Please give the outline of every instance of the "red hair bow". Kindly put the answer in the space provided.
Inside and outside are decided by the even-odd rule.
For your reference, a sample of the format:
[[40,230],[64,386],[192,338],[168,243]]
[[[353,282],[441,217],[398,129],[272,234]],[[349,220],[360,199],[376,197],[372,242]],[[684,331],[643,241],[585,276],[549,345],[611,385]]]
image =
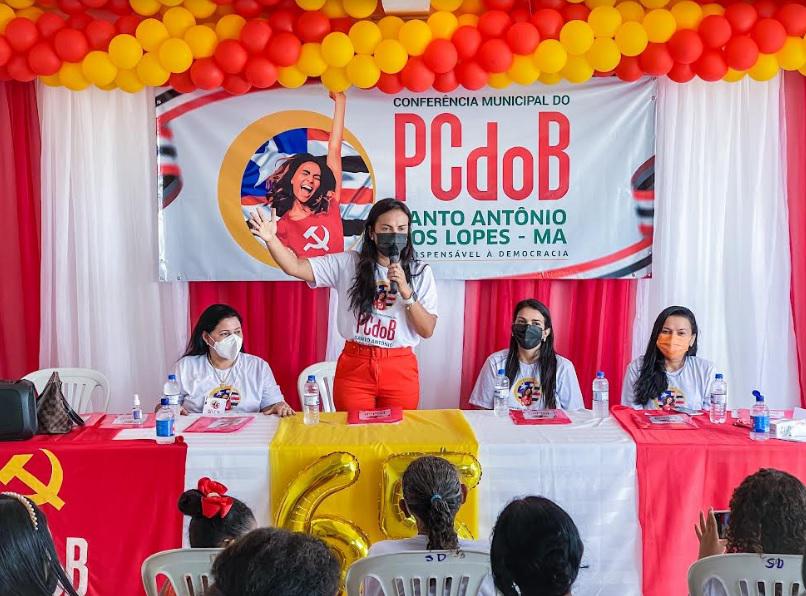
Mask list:
[[201,504],[203,517],[210,518],[217,516],[221,518],[226,517],[233,505],[233,498],[225,495],[228,490],[226,486],[207,477],[203,477],[198,482],[197,488],[202,494]]

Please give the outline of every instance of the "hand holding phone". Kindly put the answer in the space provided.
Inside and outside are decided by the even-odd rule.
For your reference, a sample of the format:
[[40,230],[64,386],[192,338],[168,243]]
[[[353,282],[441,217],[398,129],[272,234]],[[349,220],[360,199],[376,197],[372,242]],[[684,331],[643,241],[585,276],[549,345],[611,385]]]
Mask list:
[[713,513],[715,518],[717,529],[718,538],[721,540],[726,540],[726,533],[730,518],[730,510],[714,510]]
[[699,523],[695,525],[695,530],[699,543],[699,559],[716,555],[724,554],[725,550],[725,543],[718,534],[716,517],[713,509],[710,509],[707,515],[700,513],[699,518]]

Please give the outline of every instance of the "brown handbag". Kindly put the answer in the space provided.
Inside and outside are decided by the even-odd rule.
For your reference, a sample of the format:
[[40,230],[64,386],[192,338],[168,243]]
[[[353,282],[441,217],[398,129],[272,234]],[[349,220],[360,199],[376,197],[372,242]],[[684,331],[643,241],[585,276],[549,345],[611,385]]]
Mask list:
[[84,426],[84,420],[74,411],[65,398],[62,389],[62,384],[58,372],[54,371],[38,399],[37,404],[38,434],[64,434],[70,432],[74,425]]

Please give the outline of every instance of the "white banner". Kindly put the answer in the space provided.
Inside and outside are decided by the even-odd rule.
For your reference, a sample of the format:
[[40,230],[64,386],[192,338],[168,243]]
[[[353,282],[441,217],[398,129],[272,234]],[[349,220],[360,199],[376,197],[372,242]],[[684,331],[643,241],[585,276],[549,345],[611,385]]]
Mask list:
[[650,270],[654,203],[655,80],[647,78],[631,84],[601,78],[582,85],[530,86],[494,91],[386,95],[377,91],[348,91],[344,121],[340,123],[334,102],[320,86],[261,91],[233,97],[223,92],[164,93],[157,98],[161,212],[161,277],[165,280],[286,280],[263,245],[250,234],[245,220],[253,209],[278,209],[280,237],[302,258],[350,249],[357,244],[372,202],[389,196],[404,200],[413,212],[412,236],[420,258],[431,264],[438,278],[459,279],[506,277],[581,278],[647,276]]

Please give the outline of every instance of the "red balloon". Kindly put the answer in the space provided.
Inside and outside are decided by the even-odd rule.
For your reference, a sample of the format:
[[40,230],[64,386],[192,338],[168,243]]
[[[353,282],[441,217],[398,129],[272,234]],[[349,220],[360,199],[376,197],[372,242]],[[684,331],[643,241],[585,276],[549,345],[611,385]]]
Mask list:
[[241,43],[232,39],[228,39],[220,42],[216,47],[214,51],[214,60],[224,73],[231,74],[236,74],[242,71],[249,57],[248,53]]
[[119,16],[127,15],[131,13],[131,8],[128,0],[109,0],[107,7],[111,12]]
[[259,0],[260,4],[265,7],[272,7],[276,6],[279,2],[279,0]]
[[5,32],[5,36],[10,46],[17,52],[23,53],[28,51],[40,38],[39,32],[34,22],[28,19],[20,17],[16,17],[7,22]]
[[693,79],[695,75],[690,64],[676,63],[672,68],[667,75],[670,80],[679,83],[685,83]]
[[508,45],[502,39],[489,39],[482,44],[478,52],[478,61],[480,66],[491,73],[498,73],[505,72],[512,65],[513,57]]
[[494,38],[503,36],[511,24],[511,20],[508,14],[504,12],[495,10],[485,12],[481,15],[477,24],[477,28],[484,38]]
[[689,65],[698,59],[702,53],[704,48],[703,42],[697,32],[689,29],[681,29],[674,33],[667,43],[669,53],[676,63]]
[[223,84],[224,78],[224,74],[222,71],[211,58],[202,58],[194,61],[189,71],[191,79],[194,85],[200,89],[207,90],[217,89]]
[[253,20],[246,23],[242,29],[240,35],[240,40],[243,45],[252,54],[263,52],[272,34],[271,28],[265,20]]
[[275,65],[282,67],[292,66],[298,61],[301,50],[301,44],[298,38],[294,34],[286,32],[280,32],[273,35],[268,44],[265,54]]
[[513,25],[509,30],[506,36],[507,42],[513,53],[523,55],[531,54],[537,47],[540,41],[540,34],[537,29],[533,24],[526,22],[521,22]]
[[379,89],[383,92],[389,94],[395,94],[399,92],[404,88],[397,74],[390,74],[382,72],[376,86]]
[[780,22],[771,18],[764,18],[757,21],[752,31],[752,36],[754,40],[758,45],[759,50],[763,53],[770,54],[778,52],[783,46],[786,41],[786,30]]
[[510,11],[510,16],[513,22],[514,23],[529,22],[532,16],[529,10],[523,8],[519,8],[514,10]]
[[759,48],[755,41],[749,36],[745,35],[740,35],[732,38],[726,45],[724,49],[724,55],[727,65],[732,68],[738,70],[746,70],[752,67],[756,63],[759,53]]
[[758,14],[759,18],[770,18],[774,16],[778,8],[778,4],[773,0],[756,0],[752,3]]
[[638,64],[642,71],[652,76],[663,76],[667,74],[674,65],[674,61],[665,43],[649,43],[644,51],[638,56]]
[[63,61],[72,62],[80,62],[89,51],[89,46],[86,38],[82,32],[71,28],[66,28],[57,32],[53,39],[53,45],[56,53]]
[[802,5],[793,3],[783,4],[776,14],[776,19],[782,23],[786,30],[788,35],[802,37],[806,32],[806,8]]
[[575,20],[581,20],[586,21],[590,13],[590,9],[584,4],[569,4],[563,8],[562,13],[566,21]]
[[47,76],[55,74],[62,65],[61,61],[48,43],[43,41],[36,44],[29,50],[27,58],[30,69],[36,74],[42,76]]
[[324,37],[331,32],[331,25],[330,21],[324,14],[319,11],[306,11],[301,14],[295,22],[294,31],[303,43],[316,42],[321,42]]
[[346,33],[344,34],[349,34],[350,29],[355,22],[352,18],[348,17],[340,17],[342,18],[333,19],[330,24],[332,31]]
[[566,0],[534,0],[534,8],[539,10],[542,9],[551,9],[561,11],[567,4]]
[[475,61],[467,61],[457,65],[455,72],[457,79],[462,86],[469,90],[477,90],[482,88],[487,84],[489,76],[487,72]]
[[435,80],[435,73],[428,68],[420,57],[410,57],[407,63],[400,73],[400,79],[404,86],[413,92],[421,92],[425,91],[431,87]]
[[29,67],[25,56],[21,55],[13,55],[5,67],[10,77],[14,80],[22,82],[29,82],[35,80],[36,75]]
[[141,18],[137,15],[127,15],[119,17],[115,24],[117,31],[122,34],[135,35],[137,28],[141,21]]
[[99,9],[103,7],[107,4],[108,0],[81,0],[82,4],[86,7],[90,9]]
[[5,66],[10,59],[12,55],[12,50],[10,46],[4,37],[0,34],[0,67]]
[[74,29],[80,30],[84,30],[88,24],[92,22],[93,20],[89,15],[85,14],[73,14],[68,18],[67,22],[67,26]]
[[475,27],[467,26],[462,26],[457,28],[452,37],[452,41],[457,51],[458,57],[463,60],[469,59],[475,56],[481,44],[482,40],[481,34]]
[[92,49],[104,51],[108,49],[109,43],[117,33],[115,26],[111,22],[100,20],[95,20],[88,24],[85,30],[85,34]]
[[753,5],[744,3],[732,4],[726,8],[724,15],[729,22],[734,33],[740,34],[747,33],[751,30],[757,19],[757,12]]
[[723,47],[731,37],[732,33],[730,22],[723,15],[709,15],[701,21],[698,31],[703,42],[706,47],[716,49]]
[[436,74],[443,74],[453,70],[458,61],[458,54],[455,46],[451,41],[443,39],[434,39],[428,45],[423,55],[423,60],[426,66]]
[[484,0],[484,4],[488,10],[498,10],[507,12],[511,10],[514,6],[516,0]]
[[277,9],[269,16],[269,24],[274,32],[293,32],[294,28],[294,24],[299,12],[292,9]]
[[57,6],[65,13],[69,15],[77,14],[81,14],[85,9],[84,5],[78,0],[58,0]]
[[548,8],[536,11],[531,20],[531,21],[537,28],[542,39],[559,39],[559,35],[564,23],[564,19],[562,15],[559,11]]
[[171,74],[168,83],[172,88],[181,93],[189,93],[196,90],[196,86],[191,79],[190,71],[179,73],[175,73]]
[[52,38],[55,33],[66,26],[66,24],[63,18],[55,13],[44,13],[39,18],[36,23],[37,28],[39,31],[42,38],[47,39]]
[[261,14],[262,6],[255,0],[235,0],[233,3],[234,12],[247,19],[257,18]]
[[235,75],[227,75],[222,84],[223,88],[232,95],[242,95],[248,92],[251,88],[251,84],[239,76]]
[[264,89],[270,87],[276,83],[278,74],[277,69],[273,63],[266,58],[258,56],[254,56],[249,59],[244,69],[244,74],[247,81],[256,88]]
[[641,78],[644,74],[639,65],[637,57],[622,56],[619,64],[615,70],[616,76],[621,80],[627,82],[634,82]]
[[693,64],[692,68],[696,75],[706,81],[714,82],[722,79],[727,72],[728,66],[722,53],[715,49],[706,49],[700,59]]
[[445,73],[437,74],[433,86],[435,90],[444,93],[448,93],[454,90],[458,87],[458,81],[455,72],[452,70]]

